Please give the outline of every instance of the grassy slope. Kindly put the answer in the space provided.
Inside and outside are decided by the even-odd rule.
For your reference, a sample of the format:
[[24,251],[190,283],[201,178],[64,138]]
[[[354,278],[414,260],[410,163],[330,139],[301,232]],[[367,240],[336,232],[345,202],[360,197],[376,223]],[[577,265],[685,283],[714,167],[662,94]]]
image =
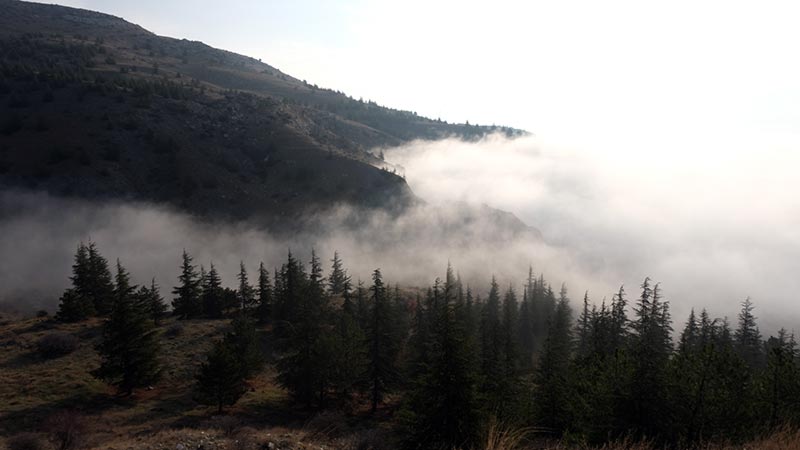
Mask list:
[[[214,419],[210,418],[214,409],[196,403],[191,396],[196,370],[214,339],[221,337],[229,321],[182,321],[183,333],[174,337],[162,336],[162,362],[165,369],[162,380],[150,389],[137,390],[132,398],[117,398],[113,389],[92,377],[89,372],[100,364],[94,348],[100,333],[101,322],[97,320],[76,324],[58,324],[44,319],[30,319],[19,321],[4,321],[0,333],[0,436],[10,436],[23,431],[39,432],[43,422],[57,410],[76,409],[88,417],[91,424],[91,441],[95,446],[105,448],[116,443],[150,439],[164,432],[176,440],[184,439],[184,435],[173,431],[188,428],[187,436],[196,436],[198,431],[215,432]],[[284,391],[274,384],[271,368],[250,382],[251,388],[235,407],[228,409],[229,414],[243,424],[248,424],[263,433],[297,433],[303,429],[307,414],[291,407]],[[42,336],[55,331],[66,332],[80,337],[80,346],[75,352],[52,360],[43,360],[35,353],[35,344]],[[162,331],[174,324],[171,320],[162,326]],[[269,352],[266,338],[267,330],[261,330],[265,337],[265,350]]]

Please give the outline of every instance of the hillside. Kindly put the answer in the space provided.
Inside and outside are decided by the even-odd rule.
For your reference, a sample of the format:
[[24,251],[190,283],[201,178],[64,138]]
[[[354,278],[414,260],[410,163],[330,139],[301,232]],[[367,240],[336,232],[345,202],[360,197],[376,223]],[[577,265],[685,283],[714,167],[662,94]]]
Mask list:
[[256,215],[278,224],[309,210],[323,209],[339,203],[396,209],[418,202],[402,178],[378,167],[382,163],[370,150],[418,139],[434,139],[452,135],[471,140],[492,132],[523,133],[514,129],[451,124],[419,117],[415,113],[390,109],[307,84],[257,60],[190,41],[158,36],[119,18],[85,10],[7,0],[0,1],[0,187],[49,191],[55,195],[86,198],[122,198],[165,203],[202,216],[243,218]]
[[[86,442],[80,448],[154,448],[175,449],[179,443],[193,448],[219,449],[226,448],[256,449],[271,442],[279,448],[305,449],[336,444],[336,449],[345,446],[348,441],[359,438],[367,421],[358,426],[352,425],[340,415],[319,417],[293,405],[286,394],[274,381],[274,372],[271,368],[249,382],[250,390],[226,416],[212,416],[213,409],[199,404],[193,399],[194,375],[214,340],[220,339],[229,326],[227,320],[168,321],[159,330],[163,352],[161,360],[167,367],[161,381],[151,388],[137,392],[133,398],[115,396],[114,390],[89,374],[100,362],[93,347],[100,339],[101,321],[93,321],[77,324],[60,324],[46,318],[18,320],[0,316],[0,383],[0,399],[4,405],[0,410],[0,449],[4,438],[16,435],[21,431],[38,432],[44,438],[50,430],[42,426],[58,412],[66,410],[80,416],[85,426],[79,437]],[[77,336],[79,343],[74,352],[55,358],[45,358],[37,353],[37,341],[50,334]],[[264,351],[269,352],[270,329],[258,331],[264,339]],[[335,430],[327,428],[331,423],[340,421]]]

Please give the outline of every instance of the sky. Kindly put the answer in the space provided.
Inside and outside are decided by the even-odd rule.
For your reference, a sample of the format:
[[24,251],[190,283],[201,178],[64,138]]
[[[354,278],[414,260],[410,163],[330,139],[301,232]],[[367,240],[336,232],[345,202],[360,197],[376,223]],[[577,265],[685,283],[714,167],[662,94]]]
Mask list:
[[620,283],[636,286],[647,274],[662,282],[675,303],[679,321],[691,305],[719,306],[720,314],[732,316],[742,299],[750,294],[773,324],[782,320],[800,321],[795,295],[800,289],[800,176],[800,59],[798,55],[800,5],[796,2],[678,1],[432,1],[197,0],[61,0],[62,4],[116,14],[159,34],[196,40],[260,59],[302,80],[386,105],[449,121],[507,125],[528,130],[535,136],[511,141],[495,137],[471,144],[456,141],[418,142],[387,151],[387,159],[404,167],[407,180],[416,193],[431,202],[472,201],[511,211],[541,231],[552,248],[536,262],[547,266],[556,279],[573,282],[579,290],[592,289],[600,299]]
[[231,0],[223,2],[204,0],[63,0],[58,3],[116,14],[159,34],[203,41],[211,45],[255,57],[301,79],[383,104],[450,121],[505,125],[527,129],[546,141],[582,147],[606,140],[629,151],[655,153],[688,141],[698,142],[706,152],[720,153],[741,135],[749,141],[795,139],[800,119],[800,59],[795,57],[800,34],[796,21],[800,7],[796,2],[684,1],[661,2],[623,1],[419,1]]

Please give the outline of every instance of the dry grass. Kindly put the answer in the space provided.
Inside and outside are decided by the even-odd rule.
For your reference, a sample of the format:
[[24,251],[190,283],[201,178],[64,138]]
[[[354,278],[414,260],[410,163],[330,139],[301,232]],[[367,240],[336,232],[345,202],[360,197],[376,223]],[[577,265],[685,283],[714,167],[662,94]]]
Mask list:
[[[148,389],[137,390],[132,398],[118,398],[112,388],[91,376],[90,371],[98,367],[100,361],[94,348],[100,336],[101,321],[93,320],[76,324],[61,324],[42,319],[5,322],[0,329],[0,448],[5,448],[3,439],[25,432],[46,432],[42,425],[56,413],[68,409],[75,409],[85,416],[90,425],[86,432],[90,437],[87,446],[125,448],[119,443],[146,441],[151,448],[155,448],[159,439],[176,429],[193,436],[195,431],[215,435],[221,433],[229,448],[247,447],[232,430],[212,424],[210,419],[211,409],[196,403],[192,398],[195,372],[214,339],[220,338],[228,326],[228,321],[182,321],[183,332],[179,336],[163,337],[161,358],[165,370],[161,381]],[[252,380],[252,388],[229,413],[243,422],[264,425],[285,416],[288,403],[286,393],[275,384],[273,373],[268,371]],[[44,359],[37,354],[36,344],[44,336],[56,332],[79,337],[79,346],[74,352],[55,359]],[[175,321],[169,320],[161,327],[167,330]]]

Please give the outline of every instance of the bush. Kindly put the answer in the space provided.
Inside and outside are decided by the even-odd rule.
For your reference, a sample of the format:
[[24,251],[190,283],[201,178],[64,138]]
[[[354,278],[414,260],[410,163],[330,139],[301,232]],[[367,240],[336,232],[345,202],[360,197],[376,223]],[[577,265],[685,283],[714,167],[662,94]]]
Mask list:
[[76,350],[78,345],[78,339],[73,335],[61,332],[56,332],[43,336],[37,343],[37,352],[43,357],[48,359],[55,358],[68,354]]
[[9,450],[44,450],[48,448],[47,444],[38,434],[25,432],[15,435],[7,440],[6,444]]
[[184,331],[184,327],[183,325],[179,323],[175,323],[168,327],[165,333],[166,338],[167,337],[172,338],[182,335]]
[[70,450],[82,448],[87,439],[88,429],[89,428],[86,420],[81,414],[75,411],[65,410],[54,414],[45,422],[45,429],[49,430],[51,442],[55,445],[58,450]]
[[48,311],[44,310],[39,310],[38,312],[37,310],[36,317],[39,318],[44,318],[49,316],[49,315]]
[[241,426],[241,421],[233,416],[217,415],[212,417],[210,421],[210,425],[212,428],[220,430],[226,437],[231,437]]

